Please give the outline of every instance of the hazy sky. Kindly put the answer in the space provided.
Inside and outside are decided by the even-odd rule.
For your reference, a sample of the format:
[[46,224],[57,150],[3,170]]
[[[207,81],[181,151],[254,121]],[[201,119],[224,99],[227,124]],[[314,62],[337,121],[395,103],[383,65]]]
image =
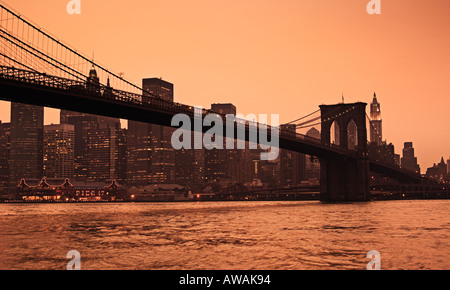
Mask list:
[[[367,0],[141,0],[122,1],[116,0],[81,0],[81,15],[69,15],[66,11],[67,0],[10,0],[5,2],[36,23],[87,55],[95,51],[95,60],[117,72],[125,72],[125,77],[140,84],[144,77],[160,77],[175,84],[175,101],[209,108],[211,103],[232,102],[240,113],[280,113],[280,122],[287,122],[316,110],[320,104],[340,103],[342,92],[346,102],[364,101],[370,102],[375,91],[381,104],[383,123],[383,138],[395,145],[397,153],[401,153],[404,141],[413,141],[423,172],[443,155],[446,160],[450,155],[450,0],[381,0],[382,8],[381,15],[368,15],[366,11]],[[45,123],[59,123],[59,111],[46,109]],[[1,121],[9,121],[9,103],[0,102],[0,117]]]

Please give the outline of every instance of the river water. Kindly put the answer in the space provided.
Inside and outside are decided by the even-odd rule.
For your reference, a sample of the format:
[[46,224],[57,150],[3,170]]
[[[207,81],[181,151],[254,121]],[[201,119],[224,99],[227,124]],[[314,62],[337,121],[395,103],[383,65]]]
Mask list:
[[370,259],[366,258],[367,251],[376,250],[381,254],[381,269],[450,269],[450,200],[405,200],[399,201],[380,201],[363,203],[327,204],[316,201],[273,201],[165,203],[11,204],[0,204],[0,269],[65,269],[70,259],[66,258],[67,252],[74,249],[81,254],[81,269],[117,269],[246,270],[359,269],[364,270]]

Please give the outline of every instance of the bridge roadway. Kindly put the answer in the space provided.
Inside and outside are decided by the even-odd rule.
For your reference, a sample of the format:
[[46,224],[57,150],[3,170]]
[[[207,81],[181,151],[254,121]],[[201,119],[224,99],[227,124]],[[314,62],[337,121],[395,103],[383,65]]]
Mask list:
[[[57,77],[30,70],[25,70],[12,67],[0,66],[0,99],[15,102],[68,110],[119,118],[156,124],[170,127],[172,118],[176,114],[183,113],[194,119],[194,107],[174,102],[166,101],[156,97],[143,94],[138,94],[117,90],[101,84],[97,85],[87,85],[85,81],[79,81]],[[371,159],[370,156],[361,156],[361,153],[332,144],[323,144],[320,140],[304,135],[293,132],[281,131],[279,135],[279,148],[318,157],[323,159],[340,157],[352,159],[361,158],[367,158],[369,162],[369,167],[371,171],[389,176],[405,182],[417,182],[422,179],[418,174],[402,169],[395,165]],[[236,139],[238,130],[245,126],[245,141],[249,140],[250,133],[259,133],[245,120],[237,120],[234,129]],[[207,114],[216,113],[209,110],[203,109],[202,118]],[[202,126],[203,132],[209,131],[210,127]],[[223,132],[226,132],[226,123],[223,122]],[[269,137],[272,128],[267,125]],[[193,122],[191,122],[193,131]]]

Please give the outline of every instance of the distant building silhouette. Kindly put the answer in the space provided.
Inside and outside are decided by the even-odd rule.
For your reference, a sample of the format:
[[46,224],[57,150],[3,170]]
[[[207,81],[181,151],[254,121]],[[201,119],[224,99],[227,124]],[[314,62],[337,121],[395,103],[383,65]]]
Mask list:
[[437,180],[441,181],[447,179],[448,177],[448,166],[445,162],[443,157],[442,156],[440,163],[436,164],[433,164],[433,166],[427,169],[426,174],[427,177]]
[[[291,185],[291,186],[299,184],[302,181],[306,179],[306,158],[305,154],[303,154],[283,149],[280,149],[279,155],[280,169],[280,185],[285,186]],[[281,126],[279,130],[296,133],[296,124],[285,124]]]
[[447,173],[450,180],[450,156],[447,161]]
[[420,167],[417,162],[417,157],[415,157],[414,152],[413,143],[411,142],[405,142],[404,145],[403,152],[403,156],[401,159],[401,166],[403,169],[407,169],[415,172],[420,174]]
[[[305,160],[306,164],[306,178],[308,179],[312,179],[319,180],[320,178],[320,163],[319,159],[313,156],[311,156],[307,155]],[[306,132],[306,136],[319,140],[321,139],[321,135],[320,131],[313,127]]]
[[10,154],[10,171],[11,177],[10,182],[14,184],[18,184],[22,178],[41,178],[43,173],[43,123],[44,107],[11,102],[11,107]]
[[393,144],[392,143],[386,144],[386,142],[382,142],[380,146],[378,143],[373,142],[368,145],[368,152],[371,157],[372,158],[378,161],[380,161],[386,163],[391,163],[394,165],[400,166],[400,156],[397,154],[395,154],[395,148]]

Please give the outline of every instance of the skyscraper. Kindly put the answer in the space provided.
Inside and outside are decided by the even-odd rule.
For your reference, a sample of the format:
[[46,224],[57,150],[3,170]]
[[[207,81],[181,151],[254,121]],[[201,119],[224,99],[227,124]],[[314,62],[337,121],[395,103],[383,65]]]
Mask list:
[[[116,118],[95,115],[84,113],[74,112],[65,110],[61,110],[60,117],[60,124],[69,124],[74,126],[74,176],[76,180],[88,180],[89,166],[91,161],[88,156],[88,150],[89,146],[88,141],[88,134],[90,130],[95,130],[111,128],[116,130],[120,128],[120,119]],[[110,134],[110,136],[114,136],[114,134]]]
[[29,105],[11,102],[11,121],[10,142],[11,146],[10,153],[10,171],[11,177],[10,182],[17,185],[22,178],[42,178],[43,170],[43,124],[44,108],[40,106]]
[[174,101],[174,86],[172,83],[165,81],[160,78],[147,78],[142,80],[142,86],[144,93],[144,95],[157,97],[167,101],[172,102]]
[[124,165],[123,160],[123,148],[120,147],[125,143],[123,130],[118,126],[109,126],[111,127],[97,128],[88,130],[87,135],[88,178],[86,179],[93,181],[122,180],[123,178]]
[[379,104],[376,95],[376,93],[374,93],[373,100],[370,106],[370,141],[371,143],[375,143],[380,146],[382,145],[382,126],[381,113],[380,102]]
[[[172,146],[171,142],[171,138],[174,128],[129,120],[128,124],[127,141],[128,158],[127,173],[128,183],[132,185],[145,185],[153,183],[173,183],[175,180],[175,151]],[[171,102],[174,100],[174,91],[173,84],[158,78],[142,79],[144,94],[165,100]]]
[[414,152],[413,143],[411,142],[405,142],[404,145],[403,152],[403,156],[401,159],[401,166],[402,168],[410,170],[420,174],[420,167],[417,162],[417,157],[415,157]]
[[59,125],[48,125],[44,126],[44,142],[43,153],[44,157],[43,166],[44,175],[48,178],[73,178],[74,174],[74,126],[67,124],[61,124]]

